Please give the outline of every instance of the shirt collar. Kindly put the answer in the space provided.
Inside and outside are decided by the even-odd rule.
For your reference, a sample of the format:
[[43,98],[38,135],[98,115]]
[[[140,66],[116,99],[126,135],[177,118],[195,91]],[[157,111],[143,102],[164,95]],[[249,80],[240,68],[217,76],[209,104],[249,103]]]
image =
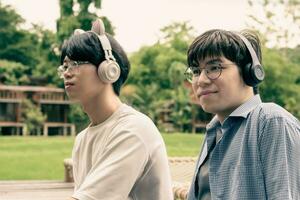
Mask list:
[[252,97],[248,100],[233,111],[229,116],[230,117],[241,117],[246,118],[251,111],[262,102],[259,94],[256,95]]
[[[258,105],[262,102],[259,94],[256,95],[252,97],[244,103],[234,110],[224,122],[230,117],[241,117],[246,118],[251,111]],[[221,124],[218,119],[216,115],[215,115],[206,127],[207,130],[211,130],[216,128],[219,126],[221,126]]]
[[219,125],[220,126],[221,125],[216,115],[215,115],[209,123],[207,124],[206,129],[209,130],[215,128]]

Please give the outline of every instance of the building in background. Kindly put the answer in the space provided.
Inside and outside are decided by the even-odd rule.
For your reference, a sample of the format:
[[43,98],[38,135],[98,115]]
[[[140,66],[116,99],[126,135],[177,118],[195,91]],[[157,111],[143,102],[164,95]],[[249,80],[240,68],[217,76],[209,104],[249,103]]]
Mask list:
[[[32,134],[48,136],[49,135],[75,135],[75,125],[69,122],[68,124],[67,115],[71,101],[68,100],[63,89],[59,88],[48,87],[32,86],[16,86],[0,85],[0,135],[32,135]],[[46,117],[44,121],[40,127],[36,127],[38,132],[33,133],[29,132],[28,128],[23,116],[27,112],[31,111],[25,110],[23,105],[26,100],[30,102],[41,111],[42,114]]]

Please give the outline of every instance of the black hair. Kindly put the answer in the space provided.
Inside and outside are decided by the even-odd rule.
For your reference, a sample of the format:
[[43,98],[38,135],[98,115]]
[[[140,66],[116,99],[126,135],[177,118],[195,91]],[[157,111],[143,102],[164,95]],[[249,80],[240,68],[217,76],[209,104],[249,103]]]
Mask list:
[[[62,48],[61,59],[60,61],[62,65],[66,56],[70,59],[76,61],[87,61],[98,67],[100,63],[105,60],[105,56],[104,51],[100,42],[96,34],[92,32],[85,32],[85,33],[74,35],[64,42]],[[111,45],[112,49],[113,56],[115,57],[116,61],[119,65],[121,71],[119,79],[113,83],[113,87],[115,94],[120,95],[120,91],[121,87],[125,82],[127,80],[128,74],[130,70],[130,65],[129,61],[125,52],[119,43],[110,35],[106,33],[106,35]]]
[[[192,43],[189,48],[187,54],[187,61],[189,66],[198,67],[200,62],[209,57],[214,58],[220,57],[222,56],[231,61],[235,63],[239,68],[240,73],[242,73],[243,69],[247,64],[253,62],[249,51],[244,43],[238,34],[234,32],[218,29],[214,29],[206,32],[197,37]],[[260,62],[260,64],[262,60],[261,47],[260,41],[258,37],[255,33],[248,30],[245,30],[240,33],[248,39],[257,55]],[[258,94],[258,86],[253,87],[254,94]]]

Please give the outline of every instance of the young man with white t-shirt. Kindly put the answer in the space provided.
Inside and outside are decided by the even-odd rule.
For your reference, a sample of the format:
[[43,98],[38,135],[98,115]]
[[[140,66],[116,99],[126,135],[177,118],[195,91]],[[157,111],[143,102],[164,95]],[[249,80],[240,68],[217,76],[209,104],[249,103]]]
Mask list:
[[63,44],[61,58],[61,65],[58,70],[60,77],[64,79],[66,92],[71,99],[79,102],[91,121],[90,125],[77,135],[72,154],[74,182],[75,187],[71,200],[125,200],[129,199],[150,200],[169,200],[173,199],[169,166],[164,142],[158,130],[150,118],[121,102],[119,95],[122,84],[126,81],[129,71],[130,65],[126,55],[122,48],[114,38],[105,33],[103,22],[99,19],[93,23],[92,31],[76,30],[73,35]]

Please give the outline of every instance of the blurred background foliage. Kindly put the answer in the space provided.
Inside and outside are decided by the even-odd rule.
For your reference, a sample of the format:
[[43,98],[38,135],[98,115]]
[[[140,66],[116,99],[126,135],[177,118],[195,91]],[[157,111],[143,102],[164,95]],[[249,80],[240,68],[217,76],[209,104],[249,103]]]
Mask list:
[[[196,32],[188,22],[175,22],[162,28],[160,37],[155,44],[142,47],[137,51],[128,55],[132,66],[129,78],[122,91],[121,97],[124,101],[150,116],[160,128],[165,129],[161,124],[161,113],[164,108],[170,111],[169,120],[173,125],[172,129],[183,132],[190,132],[191,115],[193,106],[190,102],[190,91],[184,80],[183,74],[186,67],[186,52],[189,45],[196,36]],[[74,29],[79,28],[86,30],[90,29],[90,23],[100,15],[95,11],[91,12],[90,7],[101,9],[101,0],[76,0],[60,0],[60,17],[57,21],[57,31],[53,32],[37,25],[29,30],[22,29],[21,26],[24,20],[12,7],[1,4],[0,0],[0,84],[13,85],[28,85],[55,86],[63,88],[63,81],[59,79],[55,71],[60,62],[60,48],[64,40],[72,34]],[[300,119],[300,12],[300,2],[295,0],[288,0],[284,1],[270,0],[259,1],[255,0],[248,0],[249,14],[247,23],[248,27],[259,33],[263,44],[263,63],[266,73],[266,80],[260,85],[260,93],[264,101],[272,101],[278,103]],[[81,110],[79,105],[71,105],[68,121],[75,123],[79,132],[88,122],[86,114]],[[41,123],[44,119],[36,108],[32,110],[37,114],[31,114],[30,120],[37,124]],[[109,19],[104,16],[103,19],[108,33],[114,35],[114,28]],[[283,27],[278,21],[279,17],[289,18],[287,26]],[[259,9],[264,15],[255,15],[254,9]],[[280,8],[284,12],[276,12],[276,8]],[[30,102],[26,106],[30,109]],[[38,119],[33,119],[35,115]],[[297,27],[292,29],[288,27]]]

